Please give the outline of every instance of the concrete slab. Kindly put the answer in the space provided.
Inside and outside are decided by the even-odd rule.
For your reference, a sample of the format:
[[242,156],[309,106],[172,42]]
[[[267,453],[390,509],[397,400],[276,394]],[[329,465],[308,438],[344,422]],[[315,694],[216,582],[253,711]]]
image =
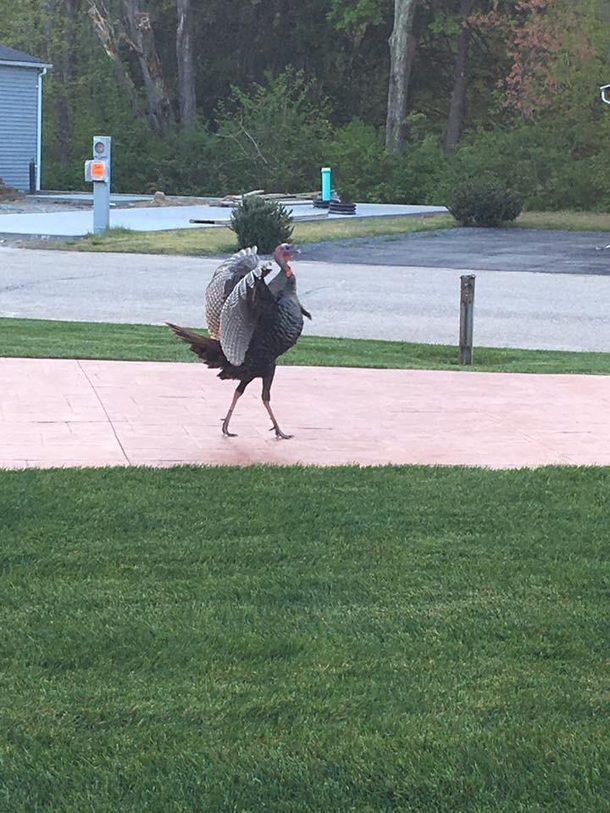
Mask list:
[[422,464],[514,468],[548,465],[610,465],[610,377],[505,374],[286,367],[278,370],[273,389],[274,409],[284,431],[295,433],[293,440],[279,441],[268,431],[269,421],[260,400],[260,384],[252,384],[238,404],[232,423],[237,438],[224,438],[220,431],[220,420],[226,411],[234,388],[202,365],[166,363],[17,359],[0,359],[0,467],[15,469],[30,467],[130,465],[165,466],[186,463],[212,465],[289,464],[341,465]]
[[[178,229],[207,228],[203,225],[189,223],[190,219],[222,221],[228,224],[232,210],[229,208],[197,205],[191,206],[146,207],[135,209],[111,209],[110,214],[110,224],[112,228],[120,227],[141,231],[158,231]],[[0,219],[0,234],[60,237],[79,237],[93,231],[93,211],[84,211],[43,213],[31,214],[1,214]],[[369,204],[358,204],[356,217],[385,217],[418,216],[446,212],[445,207],[425,206],[400,206]],[[297,216],[303,218],[305,206],[286,207]],[[354,216],[344,215],[326,215],[330,219],[341,219]],[[312,217],[319,217],[320,211],[311,206]]]

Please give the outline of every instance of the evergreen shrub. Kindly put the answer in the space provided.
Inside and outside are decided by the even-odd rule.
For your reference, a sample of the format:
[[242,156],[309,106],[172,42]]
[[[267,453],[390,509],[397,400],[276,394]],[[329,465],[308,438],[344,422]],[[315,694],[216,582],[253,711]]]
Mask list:
[[275,201],[267,200],[259,196],[252,196],[244,199],[233,211],[231,216],[230,227],[237,235],[238,247],[240,249],[252,246],[258,246],[259,251],[264,254],[271,253],[278,244],[289,241],[293,232],[293,221],[292,217],[286,208]]
[[464,226],[475,226],[496,227],[516,219],[522,210],[522,201],[518,194],[507,188],[504,184],[497,180],[484,178],[479,180],[468,180],[459,185],[454,192],[453,197],[448,207],[452,215]]

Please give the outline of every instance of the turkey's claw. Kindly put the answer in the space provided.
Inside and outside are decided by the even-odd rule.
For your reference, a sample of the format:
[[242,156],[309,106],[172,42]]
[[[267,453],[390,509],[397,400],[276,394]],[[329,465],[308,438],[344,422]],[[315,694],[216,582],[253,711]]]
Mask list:
[[225,418],[220,420],[222,420],[222,432],[224,436],[229,437],[235,437],[239,436],[235,433],[229,432],[228,427],[228,420]]
[[290,439],[294,437],[295,436],[290,434],[290,435],[283,433],[279,426],[272,426],[269,431],[275,431],[276,437],[278,439]]

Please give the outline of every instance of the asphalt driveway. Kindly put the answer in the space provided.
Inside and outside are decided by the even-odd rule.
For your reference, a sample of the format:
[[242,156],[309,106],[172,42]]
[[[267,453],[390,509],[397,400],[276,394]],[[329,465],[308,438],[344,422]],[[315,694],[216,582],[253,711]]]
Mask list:
[[512,229],[477,229],[457,228],[428,232],[414,233],[400,237],[361,238],[339,243],[330,243],[308,246],[305,253],[308,260],[327,262],[400,266],[438,267],[489,271],[567,274],[610,275],[610,250],[603,250],[610,242],[610,234],[605,232],[589,232]]

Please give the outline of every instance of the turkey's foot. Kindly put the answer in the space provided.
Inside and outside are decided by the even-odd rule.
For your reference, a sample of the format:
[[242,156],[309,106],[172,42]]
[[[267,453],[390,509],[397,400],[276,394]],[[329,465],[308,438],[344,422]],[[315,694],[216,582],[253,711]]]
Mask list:
[[224,436],[229,437],[237,437],[238,435],[229,431],[229,419],[225,418],[221,419],[222,423],[222,432]]
[[263,401],[265,407],[272,422],[272,428],[268,431],[275,431],[276,437],[278,439],[291,439],[294,435],[288,435],[282,432],[276,419],[272,409],[269,401],[264,398]]
[[269,431],[275,431],[276,437],[278,439],[290,439],[295,436],[291,434],[286,434],[281,430],[279,426],[276,425],[271,427]]
[[222,420],[222,432],[225,437],[237,437],[237,434],[229,432],[229,424],[237,402],[241,396],[248,382],[242,382],[238,387],[234,393],[231,405],[227,414]]

